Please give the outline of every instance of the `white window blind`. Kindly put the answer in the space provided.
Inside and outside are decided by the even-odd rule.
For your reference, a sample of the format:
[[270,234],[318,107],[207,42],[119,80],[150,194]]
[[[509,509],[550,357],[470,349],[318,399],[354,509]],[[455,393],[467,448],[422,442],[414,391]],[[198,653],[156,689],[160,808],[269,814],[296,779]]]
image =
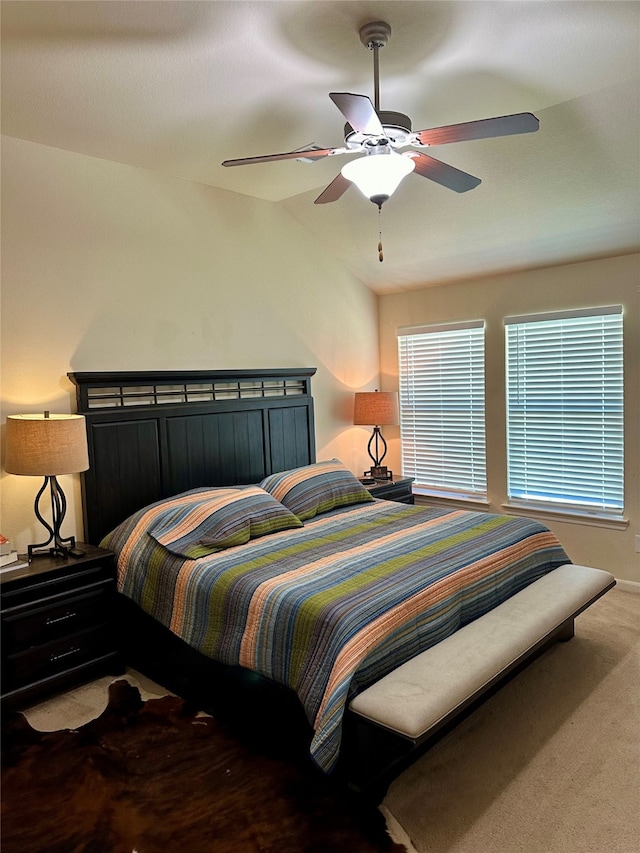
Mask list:
[[508,495],[511,500],[557,505],[564,510],[620,516],[623,509],[623,320],[621,306],[576,312],[506,319],[507,384]]
[[485,389],[484,372],[484,321],[470,323],[403,328],[398,331],[399,355],[399,392],[403,475],[415,477],[415,486],[431,493],[452,497],[479,499],[486,495]]

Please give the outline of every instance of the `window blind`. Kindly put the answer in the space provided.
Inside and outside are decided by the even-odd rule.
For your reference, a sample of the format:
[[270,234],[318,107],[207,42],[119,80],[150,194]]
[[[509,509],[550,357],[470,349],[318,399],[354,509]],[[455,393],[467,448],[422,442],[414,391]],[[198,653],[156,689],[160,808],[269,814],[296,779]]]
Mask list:
[[511,500],[561,505],[565,509],[620,516],[623,509],[623,326],[622,307],[617,306],[570,313],[506,319],[507,384],[508,495]]
[[398,330],[400,419],[403,475],[415,477],[415,486],[432,493],[453,497],[469,497],[476,499],[486,496],[485,387],[484,374],[484,321],[475,321],[469,323],[405,328]]

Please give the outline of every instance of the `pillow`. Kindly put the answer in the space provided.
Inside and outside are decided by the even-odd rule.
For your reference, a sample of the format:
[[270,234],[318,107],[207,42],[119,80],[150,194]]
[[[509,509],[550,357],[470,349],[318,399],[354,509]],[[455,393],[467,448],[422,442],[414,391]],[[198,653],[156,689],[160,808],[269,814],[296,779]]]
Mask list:
[[339,460],[334,459],[270,475],[260,483],[261,487],[303,521],[341,506],[373,501],[372,495],[352,473],[345,468]]
[[252,539],[282,530],[301,527],[302,523],[296,516],[263,490],[255,486],[240,489],[219,489],[208,493],[188,504],[171,507],[159,515],[148,531],[152,538],[172,553],[193,559],[224,549],[245,543]]

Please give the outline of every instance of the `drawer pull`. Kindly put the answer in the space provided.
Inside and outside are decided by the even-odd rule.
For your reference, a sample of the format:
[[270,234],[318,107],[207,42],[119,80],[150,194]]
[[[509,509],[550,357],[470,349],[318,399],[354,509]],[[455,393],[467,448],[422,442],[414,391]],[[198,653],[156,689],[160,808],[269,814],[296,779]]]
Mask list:
[[78,613],[70,611],[62,616],[54,618],[47,618],[46,623],[47,626],[51,626],[65,621],[76,617]]
[[76,654],[82,650],[78,647],[73,647],[65,652],[61,653],[57,655],[52,655],[50,658],[50,662],[54,662]]

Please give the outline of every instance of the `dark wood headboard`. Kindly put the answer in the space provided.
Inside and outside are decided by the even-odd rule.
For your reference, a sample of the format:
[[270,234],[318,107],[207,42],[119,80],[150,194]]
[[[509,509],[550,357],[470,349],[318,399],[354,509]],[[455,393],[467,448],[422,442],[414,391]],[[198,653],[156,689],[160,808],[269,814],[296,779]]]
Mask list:
[[315,462],[314,418],[310,384],[316,368],[252,370],[71,373],[67,374],[77,388],[77,412],[86,416],[90,467],[83,475],[84,541],[95,545],[120,522],[145,505],[195,487],[258,483],[268,474]]

